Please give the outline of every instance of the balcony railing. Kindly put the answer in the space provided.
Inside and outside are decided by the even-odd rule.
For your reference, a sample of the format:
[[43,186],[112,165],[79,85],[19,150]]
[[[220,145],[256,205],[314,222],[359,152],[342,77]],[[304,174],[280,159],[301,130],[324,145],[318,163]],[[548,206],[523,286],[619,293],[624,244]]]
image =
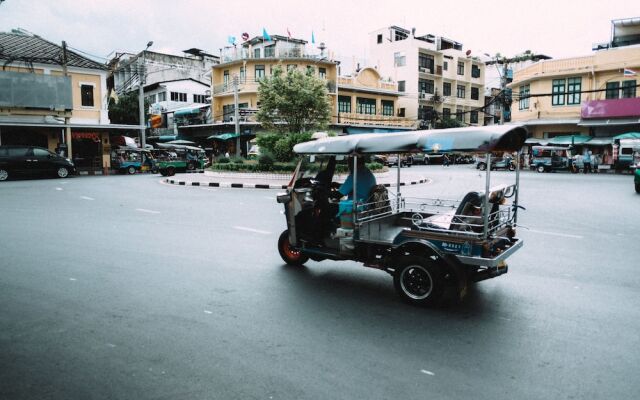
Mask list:
[[271,59],[294,58],[317,60],[324,60],[328,62],[333,62],[327,56],[318,54],[307,54],[304,48],[282,49],[275,49],[272,51],[265,52],[264,47],[258,56],[243,49],[235,52],[230,52],[226,54],[223,53],[220,61],[222,64],[242,60]]
[[[245,78],[238,81],[238,91],[245,93],[254,92],[252,93],[258,92],[259,88],[259,83],[260,79],[250,78]],[[229,82],[213,85],[212,96],[218,96],[232,94],[234,90],[234,85],[232,80],[229,80]],[[325,80],[328,93],[331,94],[336,94],[337,92],[336,82],[333,80]]]
[[403,127],[412,128],[416,126],[416,121],[408,118],[390,116],[386,116],[379,114],[372,115],[368,114],[349,113],[341,112],[338,115],[338,123],[344,124],[368,126],[375,125],[390,127],[394,126],[397,127]]

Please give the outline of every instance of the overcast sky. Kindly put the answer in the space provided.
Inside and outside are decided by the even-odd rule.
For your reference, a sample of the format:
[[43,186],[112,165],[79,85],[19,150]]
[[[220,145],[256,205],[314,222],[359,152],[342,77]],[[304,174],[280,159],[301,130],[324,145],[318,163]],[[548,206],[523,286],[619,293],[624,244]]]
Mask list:
[[6,0],[0,3],[0,32],[20,27],[58,44],[64,39],[72,47],[105,58],[115,51],[140,52],[149,40],[155,41],[152,50],[177,54],[188,48],[196,47],[217,55],[220,48],[226,46],[229,34],[239,38],[245,31],[252,37],[261,34],[264,27],[269,34],[287,35],[287,28],[294,37],[310,41],[313,30],[317,44],[322,41],[340,60],[349,65],[354,58],[359,61],[367,58],[368,33],[379,28],[394,25],[415,29],[418,35],[430,33],[459,41],[475,55],[500,53],[504,55],[512,55],[528,50],[557,58],[589,54],[592,43],[609,41],[611,19],[640,17],[640,0],[538,0],[520,1],[424,0],[420,1],[336,0],[313,1],[293,0],[260,1],[170,0]]

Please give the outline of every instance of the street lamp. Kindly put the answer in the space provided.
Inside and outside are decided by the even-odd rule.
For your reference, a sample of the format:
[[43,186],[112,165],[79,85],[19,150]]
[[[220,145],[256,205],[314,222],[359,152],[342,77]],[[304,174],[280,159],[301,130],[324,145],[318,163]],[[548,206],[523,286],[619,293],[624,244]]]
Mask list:
[[143,150],[146,146],[146,139],[145,135],[146,129],[146,124],[144,118],[144,92],[143,88],[145,80],[145,52],[153,45],[153,41],[149,41],[145,49],[142,53],[142,62],[138,69],[139,85],[139,113],[140,135],[140,145]]

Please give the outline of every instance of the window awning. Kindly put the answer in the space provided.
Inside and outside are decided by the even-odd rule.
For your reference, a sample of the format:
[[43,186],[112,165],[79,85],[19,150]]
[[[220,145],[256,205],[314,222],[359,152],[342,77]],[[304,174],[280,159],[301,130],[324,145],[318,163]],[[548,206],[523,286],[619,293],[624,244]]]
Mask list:
[[195,116],[200,115],[202,111],[202,107],[198,107],[194,108],[190,108],[175,110],[174,113],[174,117],[184,117]]
[[225,134],[215,135],[208,136],[207,139],[212,140],[216,140],[225,141],[239,137],[239,135],[234,133],[223,133]]
[[548,139],[538,138],[529,138],[525,140],[524,144],[534,144],[545,145],[547,144],[549,140]]
[[640,133],[638,132],[626,132],[628,133],[621,134],[614,137],[612,138],[615,139],[619,139],[617,140],[624,139],[640,139]]
[[584,143],[584,145],[589,146],[604,146],[611,145],[613,142],[613,138],[609,137],[595,137],[588,141],[589,142]]

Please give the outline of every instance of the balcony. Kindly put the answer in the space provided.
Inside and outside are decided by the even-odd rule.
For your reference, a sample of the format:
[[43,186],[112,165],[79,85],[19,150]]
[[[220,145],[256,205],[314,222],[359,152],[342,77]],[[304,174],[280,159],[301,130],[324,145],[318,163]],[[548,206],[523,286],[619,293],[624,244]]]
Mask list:
[[[257,93],[259,89],[259,79],[257,80],[253,78],[247,78],[239,80],[238,87],[239,93]],[[213,85],[212,96],[215,97],[219,97],[228,95],[233,94],[234,90],[234,86],[232,80],[229,80],[229,82],[220,84]],[[336,82],[333,80],[326,80],[326,85],[328,94],[336,94],[337,92]]]
[[338,123],[357,126],[373,126],[396,127],[414,128],[417,122],[408,118],[389,116],[385,116],[378,114],[374,115],[366,114],[350,113],[340,112],[338,118]]
[[437,76],[442,76],[442,67],[443,66],[439,65],[434,68],[420,67],[418,67],[418,69],[420,74],[430,75]]
[[288,59],[308,59],[316,61],[324,61],[328,63],[332,63],[335,62],[327,57],[328,56],[317,54],[307,54],[304,48],[296,48],[288,49],[276,49],[267,52],[261,51],[259,56],[257,57],[245,49],[241,49],[237,51],[232,50],[222,54],[220,64],[231,63],[236,61],[253,60],[265,60]]
[[640,98],[637,97],[633,98],[610,99],[604,100],[588,100],[583,102],[581,106],[581,118],[584,119],[620,118],[631,117],[640,117]]
[[378,80],[374,85],[365,85],[357,81],[355,77],[346,76],[338,77],[338,86],[341,88],[355,90],[364,90],[364,91],[381,93],[390,92],[397,92],[397,85],[393,82],[386,81],[382,80]]

